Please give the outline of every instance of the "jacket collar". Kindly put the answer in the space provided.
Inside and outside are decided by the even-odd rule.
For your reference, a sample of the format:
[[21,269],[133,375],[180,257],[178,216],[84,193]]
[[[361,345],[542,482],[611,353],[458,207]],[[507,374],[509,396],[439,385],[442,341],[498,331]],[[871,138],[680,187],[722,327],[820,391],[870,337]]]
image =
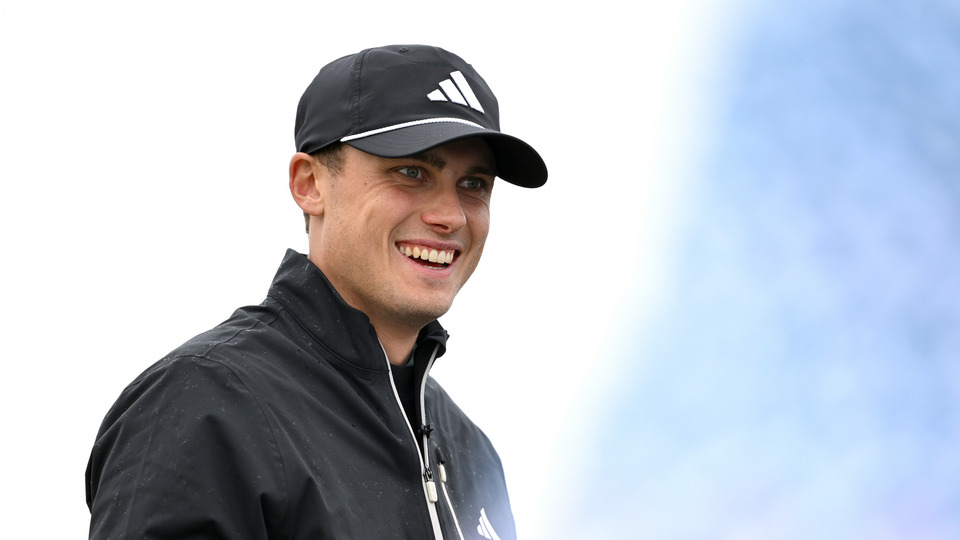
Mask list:
[[[366,370],[381,371],[389,370],[382,347],[366,314],[347,304],[316,265],[304,255],[288,249],[267,294],[282,305],[308,335],[304,337],[311,347],[324,357],[332,353],[344,361]],[[438,345],[437,358],[445,352],[448,334],[436,319],[425,326],[418,335],[415,351],[431,350]]]

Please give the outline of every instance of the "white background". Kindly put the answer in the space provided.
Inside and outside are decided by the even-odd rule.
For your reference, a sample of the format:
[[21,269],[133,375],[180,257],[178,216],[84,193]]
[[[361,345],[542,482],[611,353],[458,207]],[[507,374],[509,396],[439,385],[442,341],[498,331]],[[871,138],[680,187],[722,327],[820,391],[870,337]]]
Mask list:
[[223,2],[36,2],[0,0],[0,219],[3,248],[3,374],[0,378],[5,471],[0,501],[6,538],[81,538],[87,534],[83,473],[100,421],[123,387],[146,367],[186,339],[222,321],[238,306],[260,303],[286,247],[306,250],[301,215],[287,192],[287,163],[293,152],[293,121],[298,96],[325,62],[367,47],[395,43],[431,43],[454,51],[476,67],[499,96],[503,130],[527,140],[543,154],[551,174],[546,188],[528,190],[501,183],[494,194],[492,230],[483,262],[443,322],[453,337],[434,374],[499,447],[505,466],[521,537],[549,537],[550,523],[589,442],[589,424],[616,383],[617,365],[611,352],[624,337],[623,313],[635,316],[654,303],[666,266],[671,228],[683,214],[682,185],[685,149],[695,147],[701,86],[722,28],[721,0],[625,3],[604,0],[579,7],[542,7],[515,2],[422,3]]

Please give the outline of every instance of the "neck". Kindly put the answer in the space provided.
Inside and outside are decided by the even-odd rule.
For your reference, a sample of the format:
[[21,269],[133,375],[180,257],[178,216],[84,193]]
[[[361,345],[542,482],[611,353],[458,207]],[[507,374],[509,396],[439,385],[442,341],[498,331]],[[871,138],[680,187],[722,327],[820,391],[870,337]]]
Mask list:
[[402,330],[392,329],[383,325],[378,325],[375,321],[371,321],[376,331],[379,340],[387,356],[388,361],[393,365],[403,365],[407,363],[415,345],[419,330],[411,333],[409,330]]

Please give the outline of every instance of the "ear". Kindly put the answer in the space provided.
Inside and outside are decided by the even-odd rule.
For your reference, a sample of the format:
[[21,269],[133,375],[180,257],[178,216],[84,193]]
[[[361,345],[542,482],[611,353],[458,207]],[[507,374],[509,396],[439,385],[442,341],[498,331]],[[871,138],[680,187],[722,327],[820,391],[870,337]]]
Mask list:
[[307,214],[313,216],[320,216],[323,212],[323,197],[318,185],[321,180],[318,176],[326,173],[325,167],[318,165],[313,157],[299,151],[291,159],[289,167],[289,189],[297,205]]

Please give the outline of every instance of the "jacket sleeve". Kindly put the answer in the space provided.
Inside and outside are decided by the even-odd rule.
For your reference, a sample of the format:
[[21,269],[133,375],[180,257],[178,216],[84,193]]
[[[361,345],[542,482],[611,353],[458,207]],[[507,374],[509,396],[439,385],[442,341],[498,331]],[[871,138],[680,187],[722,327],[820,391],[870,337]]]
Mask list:
[[283,519],[283,474],[274,434],[255,395],[226,365],[206,359],[190,357],[162,361],[125,390],[103,422],[87,467],[87,500],[91,513],[90,539],[266,539],[270,527]]

